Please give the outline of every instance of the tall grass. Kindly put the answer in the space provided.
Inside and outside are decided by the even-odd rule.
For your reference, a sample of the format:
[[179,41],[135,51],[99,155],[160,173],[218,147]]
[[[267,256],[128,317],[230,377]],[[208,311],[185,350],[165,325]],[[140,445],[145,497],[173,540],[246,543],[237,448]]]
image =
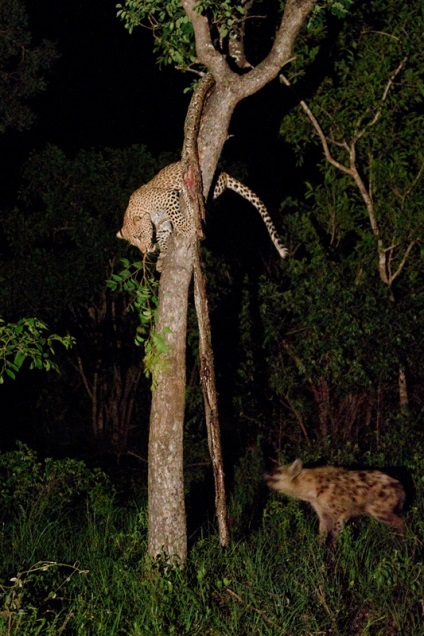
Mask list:
[[[334,552],[318,547],[315,515],[303,504],[273,495],[255,498],[252,480],[244,490],[247,472],[246,462],[238,468],[230,509],[246,522],[244,527],[236,523],[233,542],[226,550],[219,547],[215,530],[210,524],[196,535],[186,567],[182,570],[168,570],[159,563],[152,566],[146,559],[147,520],[144,507],[119,506],[109,494],[112,490],[98,475],[92,480],[90,471],[73,467],[79,490],[73,493],[68,464],[65,480],[55,473],[54,484],[33,455],[30,462],[37,464],[37,481],[24,497],[21,491],[19,506],[11,511],[4,511],[0,535],[0,635],[151,636],[183,635],[222,636],[292,636],[424,636],[424,568],[423,564],[424,458],[415,470],[416,497],[406,516],[408,530],[405,539],[398,538],[391,530],[369,519],[355,521],[344,530]],[[258,510],[249,518],[244,509],[254,499]],[[252,467],[257,492],[261,492],[260,475]],[[59,494],[64,482],[68,485],[68,497]],[[90,495],[97,483],[97,499]],[[36,495],[44,492],[43,503]]]

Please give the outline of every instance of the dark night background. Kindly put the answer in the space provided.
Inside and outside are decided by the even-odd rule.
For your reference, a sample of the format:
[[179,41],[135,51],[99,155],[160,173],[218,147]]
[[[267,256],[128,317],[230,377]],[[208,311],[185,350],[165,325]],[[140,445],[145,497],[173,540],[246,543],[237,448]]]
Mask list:
[[100,146],[125,146],[136,143],[146,143],[154,152],[176,149],[181,142],[181,126],[188,97],[180,97],[186,81],[182,75],[169,69],[160,72],[152,55],[151,33],[138,29],[130,36],[116,16],[115,2],[95,0],[88,2],[59,2],[42,0],[26,4],[34,44],[44,39],[54,42],[60,56],[47,74],[48,89],[30,101],[38,119],[30,130],[21,134],[13,132],[8,133],[8,155],[2,157],[3,162],[12,169],[26,157],[29,149],[42,147],[48,142],[69,151]]
[[[34,47],[44,38],[55,43],[59,57],[45,74],[47,89],[29,101],[36,118],[35,123],[26,131],[9,130],[3,135],[0,156],[0,193],[2,209],[11,209],[16,203],[16,193],[21,188],[23,168],[32,151],[41,152],[50,144],[58,147],[72,160],[80,151],[104,148],[127,149],[143,143],[151,154],[153,163],[165,153],[174,160],[181,148],[184,120],[191,93],[183,91],[193,82],[193,75],[168,68],[159,69],[154,59],[152,36],[147,29],[138,28],[130,35],[116,16],[115,0],[68,1],[39,0],[26,4]],[[285,353],[281,345],[282,321],[293,319],[290,312],[278,318],[282,302],[279,294],[291,285],[285,269],[279,269],[272,246],[257,212],[235,195],[227,194],[224,203],[210,206],[205,246],[210,248],[217,260],[212,262],[210,283],[216,358],[224,435],[228,435],[230,448],[249,446],[258,430],[267,435],[265,423],[288,413],[278,383],[270,390],[267,375],[283,375],[278,366]],[[276,81],[238,106],[234,115],[222,159],[227,170],[254,189],[265,202],[280,232],[285,221],[285,208],[281,213],[281,201],[296,196],[304,206],[304,182],[319,176],[315,166],[322,150],[310,151],[299,168],[292,147],[285,143],[279,133],[282,117],[292,104],[284,88]],[[43,422],[43,407],[37,400],[42,390],[52,400],[56,390],[52,374],[22,371],[14,382],[7,382],[7,402],[13,410],[13,427],[2,428],[3,443],[9,446],[18,438],[42,446],[50,439],[53,449],[63,441],[63,449],[78,453],[83,446],[77,436],[57,441],[54,415]],[[339,263],[343,288],[343,259],[350,256],[357,239],[355,232],[348,233],[333,251],[327,250],[328,238],[321,222],[311,216],[314,229],[322,242],[331,271],[336,273]],[[120,192],[120,202],[108,217],[107,238],[113,257],[137,258],[135,251],[121,244],[114,236],[125,208],[125,202],[135,185],[126,185]],[[328,71],[332,72],[331,38],[336,36],[341,24],[330,20],[330,37],[307,80],[311,93]],[[82,389],[71,382],[61,398],[72,402],[80,432],[89,424],[89,404],[77,398]],[[146,436],[150,391],[146,386],[140,400],[143,412],[137,415],[144,431],[133,438]],[[245,402],[255,413],[247,433],[237,420]],[[268,327],[274,333],[264,333],[263,296],[269,293]],[[91,332],[81,330],[80,342],[89,357]],[[51,327],[61,333],[72,328],[63,317]],[[305,419],[314,423],[314,403],[305,407]],[[242,329],[238,321],[247,304],[250,312]],[[104,236],[90,246],[94,260]],[[202,429],[201,415],[197,415],[195,435]],[[191,391],[192,409],[202,411]],[[145,175],[135,176],[136,188],[145,181]],[[0,248],[9,257],[7,242],[2,238]],[[266,291],[264,281],[268,276],[275,286]],[[271,354],[261,342],[270,339]],[[273,338],[280,349],[274,359]],[[54,413],[54,404],[46,401],[50,413]],[[335,300],[330,296],[324,303],[328,307]],[[408,308],[408,292],[406,288],[404,305]],[[193,374],[196,379],[196,364],[191,361]],[[272,34],[265,34],[264,42],[270,41]],[[108,277],[106,271],[98,280],[103,281]],[[128,347],[133,350],[132,341],[127,338]],[[293,384],[300,380],[293,373]],[[303,314],[308,319],[309,305]],[[388,339],[395,340],[386,329]]]
[[[30,130],[21,134],[11,132],[5,142],[8,148],[7,166],[13,167],[27,155],[28,149],[39,148],[49,142],[69,151],[100,146],[122,147],[137,143],[145,143],[154,155],[164,151],[179,151],[182,143],[182,131],[190,94],[182,92],[194,79],[193,74],[179,72],[169,67],[159,69],[152,52],[153,46],[151,32],[138,28],[130,35],[117,17],[114,0],[92,0],[88,3],[65,1],[60,3],[47,0],[27,4],[34,44],[43,38],[55,42],[60,57],[47,74],[48,89],[30,101],[38,119]],[[275,93],[279,84],[266,88],[240,105],[232,122],[231,136],[226,148],[230,159],[255,164],[255,174],[265,178],[274,165],[273,154],[279,152],[277,134],[281,114],[278,108],[269,108],[270,102],[276,104]],[[269,174],[269,183],[273,182],[273,175]]]
[[[246,636],[296,634],[415,636],[423,635],[424,447],[424,245],[423,9],[418,1],[356,0],[347,15],[336,15],[342,3],[318,3],[335,11],[319,13],[296,40],[295,56],[285,70],[295,86],[290,91],[277,80],[236,107],[221,159],[223,169],[254,190],[266,205],[290,257],[280,259],[255,208],[231,191],[209,204],[202,252],[211,321],[228,515],[232,543],[224,549],[216,522],[214,478],[208,444],[200,379],[197,322],[191,293],[188,313],[186,407],[184,422],[184,510],[175,494],[181,486],[164,464],[171,487],[149,507],[147,468],[152,378],[146,376],[145,347],[136,347],[136,334],[148,339],[152,322],[142,332],[140,312],[130,310],[135,296],[113,282],[140,261],[140,252],[116,237],[130,194],[180,155],[184,123],[194,75],[156,65],[151,31],[139,27],[130,35],[116,15],[116,0],[23,0],[32,43],[23,46],[18,0],[0,0],[0,22],[11,37],[0,40],[0,291],[0,379],[22,341],[18,320],[35,317],[45,322],[49,333],[76,338],[70,350],[55,341],[52,358],[60,371],[31,369],[29,357],[0,384],[0,634],[53,636],[202,634]],[[356,159],[359,171],[372,181],[373,206],[385,247],[398,240],[390,266],[395,267],[410,246],[405,268],[391,285],[382,280],[376,240],[362,194],[350,176],[330,167],[298,102],[304,96],[329,136],[344,141],[364,125]],[[371,472],[339,479],[329,470],[313,484],[310,472],[295,478],[293,499],[271,492],[264,475],[298,458],[308,467],[339,466],[361,470],[378,469],[401,481],[406,490],[405,536],[382,524],[393,523],[391,485]],[[255,66],[269,51],[282,0],[243,2],[253,13],[247,57]],[[372,519],[350,519],[337,544],[318,545],[318,519],[310,504],[314,489],[327,526],[365,501]],[[29,76],[45,79],[45,89],[28,99],[12,99],[33,54],[47,64]],[[137,270],[135,289],[152,290],[152,298],[141,307],[153,309],[159,276],[153,259]],[[188,564],[174,548],[180,513],[187,516]],[[157,516],[164,516],[171,536],[152,557],[150,536],[158,532]],[[382,108],[381,93],[401,59],[406,61]],[[18,129],[26,102],[36,120],[26,129]],[[38,49],[43,39],[53,43],[58,57],[50,64],[50,47]],[[332,151],[349,162],[341,143]],[[373,128],[369,118],[381,109],[381,117]],[[162,490],[165,478],[150,474]]]
[[[2,143],[0,188],[3,205],[12,205],[20,184],[22,167],[32,151],[42,151],[49,143],[57,146],[71,157],[81,149],[94,149],[102,147],[121,148],[143,143],[154,156],[169,152],[177,156],[180,150],[185,116],[190,97],[184,90],[194,79],[190,73],[184,74],[167,67],[160,70],[152,53],[152,37],[149,31],[137,28],[130,36],[116,16],[115,1],[94,0],[87,2],[41,0],[27,5],[32,42],[35,46],[44,38],[55,44],[59,57],[46,73],[47,89],[28,101],[37,119],[30,129],[22,132],[10,130],[3,135]],[[260,193],[271,210],[293,183],[294,174],[288,167],[286,147],[277,139],[282,108],[270,107],[270,103],[282,103],[275,97],[280,88],[276,82],[239,106],[233,119],[229,139],[224,150],[224,161],[241,172],[243,178]],[[218,318],[217,328],[222,330],[216,359],[228,367],[227,348],[233,337],[232,329],[228,330],[228,312],[237,310],[240,299],[237,283],[253,264],[272,255],[272,247],[256,211],[230,193],[231,217],[227,217],[228,209],[221,212],[219,205],[209,223],[208,242],[222,254],[240,259],[233,296],[224,302],[224,319],[221,326]],[[8,446],[16,436],[38,445],[36,417],[27,414],[43,380],[32,373],[22,372],[14,383],[10,383],[8,391],[19,403],[15,408],[15,425],[13,431],[2,431]],[[222,236],[219,226],[224,214],[231,231]],[[231,237],[232,229],[241,237],[236,243]],[[257,242],[261,243],[262,255],[255,255]]]

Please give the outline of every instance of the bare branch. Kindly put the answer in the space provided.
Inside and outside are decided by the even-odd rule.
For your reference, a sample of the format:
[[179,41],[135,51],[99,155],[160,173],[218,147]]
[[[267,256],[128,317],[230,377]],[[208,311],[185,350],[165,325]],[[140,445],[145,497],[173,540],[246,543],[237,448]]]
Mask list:
[[416,240],[412,240],[405,251],[404,255],[396,270],[394,274],[391,274],[391,270],[390,265],[391,259],[390,257],[389,264],[389,284],[391,285],[396,278],[400,275],[406,263],[408,257],[411,251],[418,241]]
[[[325,156],[325,157],[329,163],[341,171],[353,177],[353,173],[351,167],[348,167],[337,160],[332,155],[328,143],[327,138],[322,129],[318,121],[304,100],[300,100],[300,104],[310,121],[321,142]],[[280,78],[286,86],[291,87],[291,84],[287,77],[282,73],[280,73]],[[349,151],[350,149],[345,142],[338,142],[337,145],[343,147]]]
[[77,360],[78,364],[78,370],[88,395],[91,400],[93,400],[94,394],[94,389],[93,385],[89,382],[84,370],[81,358],[78,356]]
[[245,41],[245,27],[247,20],[260,17],[258,16],[248,15],[253,3],[253,0],[243,0],[241,4],[243,8],[243,15],[240,19],[235,20],[231,36],[229,37],[228,46],[229,54],[239,68],[244,69],[253,68],[252,64],[248,61],[246,57],[244,41]]
[[421,165],[415,178],[407,189],[403,196],[401,196],[402,202],[404,203],[407,198],[411,193],[419,181],[423,173],[424,169],[424,163]]
[[[399,73],[400,73],[407,60],[406,56],[398,66],[392,74],[387,83],[383,92],[380,105],[371,121],[368,122],[355,136],[352,142],[354,144],[366,133],[368,129],[376,124],[379,119],[381,115],[384,103],[386,100],[390,89],[393,85],[394,81]],[[359,124],[361,120],[357,123]]]
[[281,69],[288,63],[291,58],[295,41],[317,1],[318,0],[287,0],[280,25],[277,31],[271,50],[265,59],[248,73],[239,77],[236,83],[236,87],[238,94],[240,100],[255,93],[277,76]]
[[[318,121],[304,100],[300,100],[300,104],[309,119],[321,142],[325,157],[329,163],[342,172],[352,177],[358,189],[365,204],[367,210],[372,231],[377,241],[378,261],[378,269],[380,277],[384,283],[389,285],[386,258],[383,243],[380,237],[378,223],[374,211],[373,203],[370,191],[367,188],[356,166],[356,140],[349,145],[346,141],[339,142],[339,146],[344,148],[349,154],[349,167],[335,159],[331,153],[328,143],[328,140]],[[292,85],[284,75],[280,73],[281,80],[289,87]]]

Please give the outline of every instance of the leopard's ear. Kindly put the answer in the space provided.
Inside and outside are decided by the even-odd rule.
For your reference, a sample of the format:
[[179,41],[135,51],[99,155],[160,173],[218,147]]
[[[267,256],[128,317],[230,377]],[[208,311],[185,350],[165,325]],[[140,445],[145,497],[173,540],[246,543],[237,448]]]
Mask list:
[[116,233],[116,237],[120,239],[124,239],[125,240],[121,232],[121,230],[120,230]]

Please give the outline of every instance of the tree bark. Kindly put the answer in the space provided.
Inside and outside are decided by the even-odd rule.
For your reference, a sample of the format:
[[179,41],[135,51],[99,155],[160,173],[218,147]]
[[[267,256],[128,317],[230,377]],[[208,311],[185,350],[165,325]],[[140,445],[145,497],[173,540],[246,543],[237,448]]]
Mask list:
[[223,547],[229,544],[230,536],[227,514],[223,459],[218,411],[218,397],[216,389],[211,329],[207,299],[206,282],[202,267],[200,240],[203,236],[202,223],[205,219],[205,213],[202,176],[199,159],[198,138],[202,114],[207,96],[214,84],[213,75],[207,74],[199,82],[191,99],[184,126],[184,142],[181,161],[183,178],[181,207],[187,218],[191,218],[193,230],[196,236],[194,252],[194,297],[199,333],[200,375],[203,393],[208,444],[213,470],[215,490],[215,503],[220,543]]
[[205,278],[202,267],[199,240],[195,249],[194,274],[194,296],[199,329],[200,374],[203,392],[209,450],[213,468],[215,491],[215,508],[217,517],[220,545],[227,546],[230,541],[230,533],[228,524],[223,460],[218,412],[218,398],[216,389],[212,341],[207,299]]
[[168,562],[178,565],[184,563],[187,555],[187,538],[184,493],[183,458],[183,429],[185,406],[187,313],[189,289],[193,268],[193,238],[174,234],[169,238],[169,245],[160,282],[158,315],[155,330],[157,334],[162,334],[167,348],[166,354],[159,355],[154,379],[156,387],[153,392],[150,418],[148,484],[148,512],[149,518],[148,541],[148,553],[153,558],[163,555]]

